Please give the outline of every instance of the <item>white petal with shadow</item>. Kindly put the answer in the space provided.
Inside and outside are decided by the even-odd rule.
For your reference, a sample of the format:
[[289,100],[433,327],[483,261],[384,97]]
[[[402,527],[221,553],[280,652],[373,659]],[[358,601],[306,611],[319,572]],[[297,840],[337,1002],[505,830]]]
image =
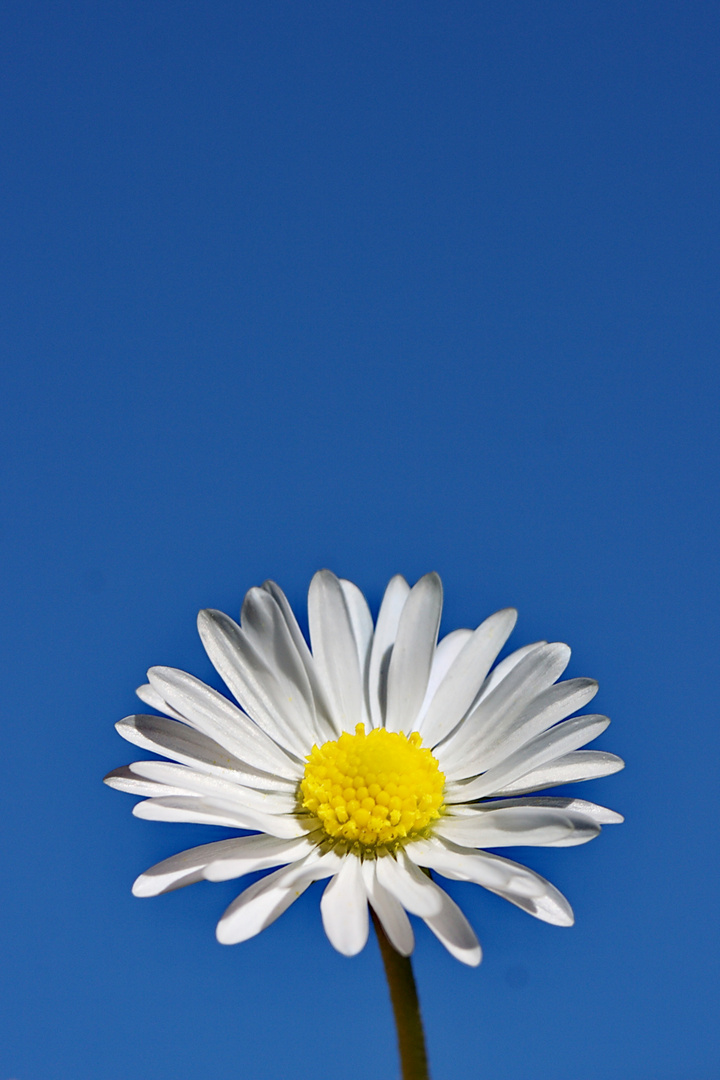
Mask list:
[[425,697],[436,644],[442,608],[442,585],[437,573],[430,573],[421,578],[410,591],[401,614],[396,638],[389,663],[387,683],[387,705],[385,726],[389,731],[409,733],[414,730],[417,717]]
[[360,952],[366,943],[368,935],[368,915],[367,896],[363,880],[360,859],[351,853],[343,858],[340,871],[333,877],[324,891],[321,901],[321,913],[325,931],[332,945],[343,955],[352,956]]
[[384,727],[387,704],[387,676],[390,659],[397,634],[400,618],[410,590],[408,583],[400,574],[392,578],[387,587],[380,607],[372,643],[369,666],[368,690],[371,718],[374,727]]

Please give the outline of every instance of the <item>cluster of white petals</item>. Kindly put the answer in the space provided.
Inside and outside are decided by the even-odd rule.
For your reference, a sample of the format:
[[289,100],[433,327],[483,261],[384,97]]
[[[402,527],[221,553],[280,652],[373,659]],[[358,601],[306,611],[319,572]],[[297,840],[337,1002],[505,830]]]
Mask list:
[[[151,868],[134,882],[135,896],[156,895],[203,879],[221,881],[276,867],[238,895],[217,924],[217,939],[228,944],[245,941],[272,923],[314,881],[330,878],[321,900],[322,921],[331,943],[344,955],[356,955],[367,941],[369,903],[397,951],[410,955],[415,941],[408,913],[420,917],[454,957],[473,966],[481,961],[480,945],[466,917],[429,873],[479,884],[546,922],[569,926],[574,919],[568,902],[547,880],[524,866],[483,849],[517,846],[568,846],[584,843],[598,835],[601,825],[623,820],[619,814],[581,799],[530,795],[550,786],[605,776],[622,768],[622,759],[603,751],[581,749],[608,727],[607,717],[577,713],[594,697],[598,684],[585,677],[558,682],[570,659],[566,644],[539,642],[517,649],[493,667],[514,626],[517,612],[508,608],[489,617],[476,630],[458,629],[438,641],[443,589],[436,573],[423,576],[412,589],[400,575],[389,582],[375,625],[363,595],[355,585],[323,569],[313,577],[308,598],[310,648],[281,589],[271,581],[247,592],[239,624],[218,611],[203,610],[197,619],[202,642],[234,702],[180,669],[152,667],[137,696],[162,715],[133,715],[117,723],[124,739],[169,760],[143,760],[109,773],[107,784],[142,797],[133,814],[149,820],[192,822],[234,828],[246,834],[187,850]],[[401,734],[431,753],[443,780],[443,806],[430,822],[393,845],[336,842],[303,800],[301,789],[313,747],[335,746],[343,734],[378,730]],[[338,796],[339,814],[362,804],[362,792],[349,791],[350,804]],[[333,806],[330,825],[340,828]]]

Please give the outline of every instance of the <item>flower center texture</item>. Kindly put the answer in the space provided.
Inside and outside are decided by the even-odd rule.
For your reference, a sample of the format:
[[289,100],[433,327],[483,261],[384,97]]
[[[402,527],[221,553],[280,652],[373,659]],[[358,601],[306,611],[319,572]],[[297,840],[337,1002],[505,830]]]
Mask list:
[[325,833],[336,843],[344,842],[366,855],[374,854],[377,848],[395,849],[409,839],[425,834],[428,827],[444,811],[443,798],[445,778],[430,750],[422,747],[420,734],[393,733],[381,728],[372,730],[366,736],[364,724],[356,725],[355,734],[344,733],[338,739],[313,748],[306,760],[305,775],[300,784],[301,807],[316,817]]

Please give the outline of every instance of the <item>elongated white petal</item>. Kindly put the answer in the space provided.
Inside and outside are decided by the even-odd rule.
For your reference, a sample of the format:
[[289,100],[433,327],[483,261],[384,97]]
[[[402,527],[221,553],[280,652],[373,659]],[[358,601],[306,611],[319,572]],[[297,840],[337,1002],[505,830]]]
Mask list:
[[396,638],[401,614],[410,591],[409,585],[401,575],[395,575],[388,584],[380,608],[372,644],[369,665],[368,690],[372,725],[376,727],[384,727],[387,703],[387,675],[391,654]]
[[522,710],[505,710],[497,721],[489,724],[485,732],[469,750],[483,765],[484,770],[494,767],[533,738],[586,705],[596,695],[598,687],[594,679],[578,678],[552,685],[540,693]]
[[536,737],[513,753],[505,760],[475,779],[470,780],[464,788],[466,802],[492,795],[510,783],[542,765],[578,748],[597,737],[606,729],[610,722],[608,718],[600,715],[587,715],[566,720]]
[[323,894],[321,901],[321,912],[325,931],[332,945],[343,955],[352,956],[360,952],[366,943],[368,935],[368,919],[367,896],[362,876],[360,859],[353,855],[346,855],[343,860],[340,872],[331,879]]
[[267,832],[269,835],[288,838],[304,835],[309,831],[309,826],[296,817],[266,814],[220,799],[192,795],[194,796],[165,796],[148,799],[135,805],[132,812],[137,817],[148,820],[199,823]]
[[316,664],[285,594],[276,583],[268,580],[261,587],[272,596],[281,612],[305,669],[312,691],[315,704],[317,722],[322,732],[322,741],[334,738],[335,730],[332,720],[332,709],[326,691],[318,674]]
[[136,693],[140,700],[149,706],[168,716],[187,724],[187,719],[171,707],[151,685],[148,683],[142,685],[136,689]]
[[580,798],[544,796],[540,797],[524,797],[500,800],[494,800],[487,804],[488,808],[495,809],[526,806],[553,807],[570,811],[575,811],[589,817],[599,825],[623,823],[624,819],[622,815],[610,809]]
[[311,582],[308,597],[308,613],[312,651],[320,678],[332,703],[334,724],[337,732],[354,730],[363,717],[363,693],[357,646],[349,610],[342,586],[337,577],[328,570],[322,570],[315,574]]
[[439,640],[434,653],[425,698],[418,714],[416,725],[416,730],[421,731],[423,719],[438,688],[467,642],[472,638],[473,630],[461,628],[449,633]]
[[217,743],[189,726],[166,717],[147,715],[137,715],[124,718],[115,725],[119,734],[130,743],[193,767],[196,771],[218,776],[258,789],[294,792],[297,783],[253,768],[235,757]]
[[508,900],[539,919],[557,925],[571,925],[573,921],[572,909],[566,899],[553,885],[534,871],[510,860],[484,851],[473,851],[445,841],[435,839],[408,846],[408,854],[421,866],[427,866],[450,879],[473,882]]
[[103,778],[103,782],[112,788],[133,795],[144,797],[152,797],[164,795],[182,795],[187,794],[187,789],[178,787],[167,786],[163,783],[143,779],[133,774],[129,766],[124,766],[111,771]]
[[[625,764],[621,757],[608,752],[593,750],[577,750],[569,753],[528,772],[518,779],[506,784],[494,793],[498,795],[522,794],[562,784],[579,782],[611,775],[623,769]],[[458,801],[464,801],[464,796],[459,796]],[[453,788],[461,786],[456,784]]]
[[358,664],[361,678],[362,694],[362,719],[368,729],[372,726],[369,710],[368,686],[370,653],[373,635],[373,622],[369,607],[360,589],[351,582],[345,579],[340,579],[340,583],[345,599],[356,644],[358,655]]
[[498,612],[486,619],[473,633],[440,684],[418,728],[426,744],[434,746],[454,729],[470,707],[478,694],[492,664],[511,633],[517,619],[517,611],[511,607]]
[[401,848],[395,856],[385,855],[377,859],[377,877],[380,884],[398,900],[404,908],[414,914],[424,917],[439,913],[441,906],[441,900],[437,886],[408,859]]
[[587,842],[599,834],[600,826],[587,815],[555,807],[517,807],[482,810],[459,817],[446,816],[436,823],[435,834],[462,846],[489,848],[511,846],[572,846]]
[[414,949],[414,932],[404,908],[397,899],[380,884],[377,877],[377,860],[362,862],[363,878],[368,898],[389,940],[398,953],[408,957]]
[[247,593],[242,606],[241,630],[250,646],[261,659],[267,670],[272,672],[273,678],[262,680],[275,712],[284,717],[287,723],[312,734],[312,738],[322,737],[323,733],[318,725],[313,694],[307,670],[282,611],[269,591],[262,588],[252,588]]
[[260,834],[241,837],[229,843],[225,850],[219,850],[205,866],[202,876],[210,881],[221,881],[233,879],[257,871],[295,862],[304,859],[313,852],[315,845],[304,837],[287,840]]
[[498,684],[506,678],[517,664],[533,651],[540,647],[549,644],[544,639],[522,647],[512,652],[493,668],[489,674],[478,696],[477,705],[493,691]]
[[551,643],[537,648],[528,653],[496,687],[494,691],[482,700],[464,721],[436,751],[443,770],[450,779],[458,779],[475,774],[489,733],[501,724],[510,725],[530,707],[535,698],[553,684],[562,673],[569,662],[570,649],[562,643]]
[[222,612],[208,609],[199,613],[197,622],[199,634],[210,659],[225,683],[242,708],[271,739],[301,760],[314,739],[313,730],[287,699],[287,688],[237,624]]
[[421,578],[410,591],[402,611],[395,642],[389,662],[387,685],[387,707],[385,725],[389,731],[410,733],[414,728],[417,717],[425,697],[436,644],[442,608],[442,586],[438,574],[430,573]]
[[469,966],[478,966],[482,958],[482,951],[472,927],[462,912],[445,891],[436,886],[441,898],[441,908],[437,914],[424,917],[425,923],[438,939],[454,957]]
[[146,897],[153,896],[179,888],[202,879],[204,870],[212,860],[228,855],[239,849],[243,842],[254,838],[247,837],[224,840],[192,848],[170,857],[151,867],[137,878],[133,885],[132,892],[136,897]]
[[157,761],[143,761],[134,763],[129,767],[131,772],[140,777],[184,789],[184,793],[190,793],[218,798],[237,804],[241,807],[269,814],[294,814],[297,808],[297,802],[294,796],[288,793],[258,791],[218,777],[199,773],[186,766]]
[[295,780],[301,772],[299,765],[262,729],[225,697],[192,676],[177,669],[162,667],[154,667],[147,671],[151,684],[179,710],[198,731],[224,746],[236,757],[256,768]]
[[228,907],[217,925],[216,934],[218,941],[222,944],[235,944],[253,937],[275,921],[305,890],[311,884],[310,880],[297,882],[289,887],[286,883],[293,866],[282,868],[262,878],[251,885]]

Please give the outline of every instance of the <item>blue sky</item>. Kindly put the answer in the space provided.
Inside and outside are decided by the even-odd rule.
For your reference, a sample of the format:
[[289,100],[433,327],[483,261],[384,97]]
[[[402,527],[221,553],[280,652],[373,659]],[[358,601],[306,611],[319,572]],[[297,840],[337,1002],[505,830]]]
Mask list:
[[360,584],[375,611],[389,576],[438,570],[445,584],[444,632],[512,603],[521,613],[512,644],[556,638],[574,646],[569,674],[599,678],[597,709],[614,720],[596,745],[626,757],[626,772],[574,791],[623,811],[627,821],[584,848],[519,850],[518,857],[550,878],[574,903],[574,929],[548,927],[473,885],[449,885],[485,945],[481,968],[465,970],[420,926],[415,961],[435,1080],[465,1076],[528,1080],[706,1080],[720,1071],[717,1025],[717,843],[718,217],[720,11],[708,2],[429,2],[6,2],[0,15],[2,529],[4,710],[0,1080],[168,1080],[395,1075],[394,1036],[376,944],[351,961],[335,954],[321,931],[317,886],[258,939],[229,949],[215,943],[214,924],[239,885],[204,884],[144,902],[130,896],[132,879],[154,861],[212,837],[207,829],[134,820],[130,798],[105,789],[101,776],[134,757],[112,724],[137,708],[134,692],[151,664],[171,664],[212,680],[193,622],[201,606],[237,613],[244,591],[271,576],[302,614],[310,575],[324,565]]

